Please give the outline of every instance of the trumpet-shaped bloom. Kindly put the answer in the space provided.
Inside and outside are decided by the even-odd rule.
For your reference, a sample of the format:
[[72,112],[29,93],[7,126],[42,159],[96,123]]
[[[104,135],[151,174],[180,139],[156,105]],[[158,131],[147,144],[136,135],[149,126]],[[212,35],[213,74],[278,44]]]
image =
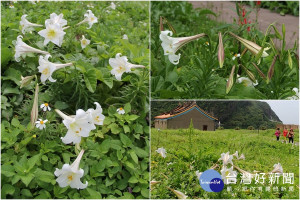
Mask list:
[[237,151],[233,154],[232,155],[232,156],[236,156],[237,159],[238,157],[238,151]]
[[122,38],[123,39],[128,40],[128,37],[125,33]]
[[274,168],[271,173],[281,173],[282,174],[283,173],[283,169],[280,163],[276,164],[274,164],[273,168],[274,166]]
[[110,58],[109,61],[110,66],[112,67],[111,74],[115,76],[117,80],[121,81],[122,74],[126,72],[127,73],[131,72],[131,69],[134,68],[144,68],[144,66],[140,65],[136,65],[128,62],[128,60],[126,56],[121,56],[121,53],[117,53],[115,58]]
[[116,5],[112,2],[111,3],[110,8],[114,10],[116,9]]
[[34,122],[36,123],[36,127],[40,129],[41,130],[45,128],[46,128],[46,127],[45,123],[49,121],[47,119],[45,120],[39,119],[39,121]]
[[168,187],[168,189],[172,191],[178,198],[179,199],[187,199],[188,196],[181,192],[177,190],[175,190],[171,188]]
[[233,157],[233,155],[229,155],[229,152],[226,153],[222,153],[221,156],[222,157],[218,159],[223,161],[223,165],[226,166],[230,163],[232,165],[233,165],[232,161]]
[[18,62],[20,61],[20,57],[22,54],[29,53],[36,53],[45,54],[49,54],[48,52],[42,51],[38,49],[32,47],[23,42],[22,39],[23,38],[20,34],[17,38],[17,39],[15,47],[15,54],[14,56],[16,61]]
[[177,37],[179,38],[171,37],[173,34],[173,32],[171,31],[161,31],[160,38],[160,39],[162,42],[162,44],[161,44],[164,50],[164,55],[168,55],[169,59],[171,63],[177,65],[179,62],[180,56],[181,54],[176,55],[177,50],[181,48],[184,45],[188,43],[201,37],[205,36],[205,34],[199,34],[194,36],[186,37]]
[[57,23],[53,24],[49,23],[45,23],[46,27],[46,29],[39,31],[38,34],[45,38],[44,43],[44,45],[47,45],[50,41],[59,46],[60,47],[61,47],[65,33],[60,25],[60,24]]
[[196,173],[197,178],[200,179],[200,175],[201,176],[203,172],[199,172],[199,170],[197,170]]
[[228,168],[225,166],[223,166],[221,170],[221,176],[224,181],[224,184],[228,184],[229,183],[228,180],[230,177],[237,177],[237,172],[233,170],[233,166],[229,168]]
[[154,181],[150,181],[150,185],[151,187],[159,183],[161,183],[161,181],[157,181],[153,180]]
[[67,129],[68,129],[67,134],[63,137],[61,138],[63,142],[63,143],[67,144],[72,143],[76,144],[80,143],[81,139],[81,137],[88,137],[91,130],[97,129],[96,128],[93,122],[92,116],[88,113],[81,109],[76,110],[76,116],[72,117],[66,115],[59,110],[57,108],[55,111],[63,118],[63,122]]
[[89,29],[88,27],[89,30],[91,28],[93,24],[98,22],[98,18],[95,16],[91,10],[87,10],[87,12],[88,13],[84,14],[85,19],[77,24],[78,25],[83,24],[81,23],[86,23],[86,21],[89,25]]
[[36,24],[32,23],[27,20],[26,17],[29,16],[25,14],[25,16],[24,14],[21,18],[20,24],[22,28],[22,33],[25,34],[27,32],[29,32],[35,29],[32,27],[41,27],[44,25]]
[[241,77],[237,79],[237,82],[244,85],[246,87],[252,87],[258,85],[258,84],[257,80],[254,84],[249,78],[245,77]]
[[100,104],[96,102],[93,104],[96,104],[96,110],[94,109],[88,109],[87,113],[91,115],[92,119],[94,124],[99,125],[103,125],[103,120],[104,122],[105,117],[102,113],[102,108]]
[[38,68],[40,73],[41,73],[41,81],[44,85],[47,78],[50,82],[54,82],[57,81],[53,79],[52,76],[53,72],[61,68],[62,68],[73,65],[72,64],[72,63],[63,64],[59,64],[53,63],[48,61],[49,57],[51,57],[51,55],[49,54],[45,56],[46,57],[40,56],[39,60],[39,64]]
[[159,148],[155,151],[158,153],[164,158],[166,157],[166,153],[167,153],[165,149],[162,147],[160,148]]
[[56,24],[60,26],[62,29],[62,27],[67,25],[67,20],[63,19],[63,15],[62,13],[59,15],[55,14],[57,13],[54,13],[50,14],[50,19],[47,19],[45,22],[45,24],[49,24],[53,25]]
[[43,103],[45,104],[41,104],[40,108],[43,109],[44,112],[48,110],[49,111],[51,111],[51,109],[48,103]]
[[121,115],[125,114],[125,110],[121,107],[117,109],[118,114],[122,114]]
[[81,150],[81,151],[76,159],[72,164],[73,165],[65,164],[63,165],[62,169],[58,169],[57,167],[54,173],[58,178],[56,180],[58,183],[60,187],[65,187],[69,185],[72,188],[80,189],[84,189],[87,187],[88,183],[87,180],[85,184],[83,184],[80,180],[80,178],[82,178],[84,174],[84,170],[83,169],[79,169],[79,165],[84,152],[84,150]]
[[240,154],[242,155],[237,159],[240,160],[242,159],[245,160],[245,158],[244,154]]
[[86,48],[86,46],[90,44],[90,40],[86,39],[83,34],[82,36],[81,45],[82,49]]
[[34,79],[35,75],[31,75],[33,76],[27,76],[25,77],[21,76],[21,80],[20,83],[21,83],[20,88],[22,88],[30,84],[33,79]]

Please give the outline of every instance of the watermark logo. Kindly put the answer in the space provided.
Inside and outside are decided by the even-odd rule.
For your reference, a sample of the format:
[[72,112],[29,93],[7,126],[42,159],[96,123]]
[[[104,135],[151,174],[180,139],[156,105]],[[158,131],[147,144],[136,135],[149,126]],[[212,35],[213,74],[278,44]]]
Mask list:
[[205,191],[212,192],[218,192],[222,191],[224,187],[224,183],[220,174],[216,171],[212,169],[210,169],[205,171],[200,175],[199,182],[201,186]]

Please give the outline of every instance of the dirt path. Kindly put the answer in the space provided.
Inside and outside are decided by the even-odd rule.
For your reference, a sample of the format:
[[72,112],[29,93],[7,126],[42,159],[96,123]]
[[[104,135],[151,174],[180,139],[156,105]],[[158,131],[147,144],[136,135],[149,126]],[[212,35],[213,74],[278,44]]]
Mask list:
[[[276,26],[281,34],[282,25],[284,22],[286,29],[286,47],[291,48],[293,47],[296,39],[299,39],[299,18],[295,16],[289,15],[282,16],[278,13],[272,12],[266,9],[260,9],[258,17],[259,29],[264,33],[269,25],[276,21]],[[235,11],[235,3],[231,2],[223,1],[224,2],[216,1],[191,1],[194,8],[206,8],[210,9],[218,14],[217,21],[221,21],[229,23],[233,23],[234,18],[237,18],[237,15]],[[255,13],[253,12],[249,15],[249,19],[253,22],[255,22]],[[275,41],[276,44],[278,47],[279,41]],[[249,10],[250,7],[246,6],[246,10]]]

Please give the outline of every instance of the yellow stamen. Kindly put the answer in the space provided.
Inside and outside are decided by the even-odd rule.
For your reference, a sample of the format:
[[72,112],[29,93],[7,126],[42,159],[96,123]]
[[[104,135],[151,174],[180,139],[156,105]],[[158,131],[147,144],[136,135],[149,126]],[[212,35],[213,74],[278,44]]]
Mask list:
[[47,34],[48,38],[53,39],[51,38],[55,38],[56,34],[55,30],[54,29],[50,29],[52,30],[49,30]]
[[119,110],[123,110],[123,108],[119,108]]
[[44,123],[41,119],[40,124],[44,124]]
[[45,106],[48,107],[48,103],[44,103]]
[[73,180],[73,176],[71,175],[70,175],[67,177],[69,181],[72,181]]
[[42,74],[47,75],[49,72],[49,68],[45,68],[42,72]]
[[233,56],[237,57],[239,55],[236,54]]
[[118,73],[121,73],[125,71],[124,67],[120,66],[119,66],[117,70]]
[[86,40],[82,40],[82,44],[85,45],[87,44],[87,41]]
[[34,138],[36,138],[36,135],[31,136]]
[[94,18],[92,16],[91,21],[94,21]]

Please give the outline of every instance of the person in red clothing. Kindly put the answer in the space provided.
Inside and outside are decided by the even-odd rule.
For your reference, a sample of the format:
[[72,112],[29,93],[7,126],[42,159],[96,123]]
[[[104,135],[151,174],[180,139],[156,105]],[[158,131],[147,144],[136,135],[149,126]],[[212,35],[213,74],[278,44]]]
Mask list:
[[275,133],[276,138],[277,136],[277,141],[279,141],[279,138],[281,133],[280,132],[280,128],[277,128],[276,132]]
[[286,140],[288,132],[287,128],[285,128],[283,132],[284,141],[286,142]]

